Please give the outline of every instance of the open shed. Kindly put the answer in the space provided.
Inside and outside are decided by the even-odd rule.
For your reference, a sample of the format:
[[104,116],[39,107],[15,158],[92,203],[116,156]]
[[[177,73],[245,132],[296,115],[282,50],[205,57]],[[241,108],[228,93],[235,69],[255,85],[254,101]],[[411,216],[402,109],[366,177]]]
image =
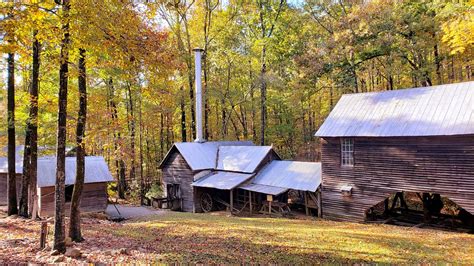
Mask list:
[[[273,203],[273,196],[278,196],[290,190],[303,193],[306,214],[309,214],[309,209],[316,209],[319,217],[321,214],[321,195],[320,191],[321,179],[321,164],[313,162],[287,161],[273,161],[265,167],[249,182],[238,187],[243,190],[249,191],[250,202],[254,204],[256,196],[251,197],[255,193],[267,195],[266,200],[259,202],[262,207],[261,211],[267,211],[271,213],[273,208],[272,205],[278,207],[279,203]],[[252,211],[253,206],[249,209]]]

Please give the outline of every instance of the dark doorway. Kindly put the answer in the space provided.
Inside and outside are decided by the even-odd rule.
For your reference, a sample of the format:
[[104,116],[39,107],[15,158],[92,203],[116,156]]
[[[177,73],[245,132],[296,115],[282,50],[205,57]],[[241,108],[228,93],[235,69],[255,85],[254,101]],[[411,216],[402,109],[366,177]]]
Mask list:
[[74,185],[66,185],[65,190],[65,201],[67,202],[71,202],[74,188]]
[[182,203],[180,185],[178,184],[167,184],[167,200],[168,208],[175,211],[183,209],[182,208]]

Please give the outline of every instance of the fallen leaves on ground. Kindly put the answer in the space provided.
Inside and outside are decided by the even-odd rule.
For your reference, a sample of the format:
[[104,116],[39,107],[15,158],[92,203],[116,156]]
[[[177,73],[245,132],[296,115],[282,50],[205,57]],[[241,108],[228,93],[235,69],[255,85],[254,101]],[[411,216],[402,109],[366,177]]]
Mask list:
[[[230,217],[223,215],[196,214],[168,212],[164,214],[120,223],[116,223],[96,218],[83,218],[83,234],[86,240],[81,243],[75,243],[73,247],[81,251],[82,256],[76,259],[65,256],[50,256],[51,249],[39,250],[40,222],[17,218],[0,218],[0,263],[20,262],[41,263],[63,262],[68,263],[99,263],[161,262],[168,263],[180,262],[201,263],[263,263],[300,264],[323,262],[350,263],[355,262],[398,263],[432,263],[450,262],[466,264],[474,264],[474,236],[469,234],[385,225],[376,225],[336,222],[321,220],[294,220],[278,218],[252,218]],[[53,226],[51,220],[49,239],[51,243]]]

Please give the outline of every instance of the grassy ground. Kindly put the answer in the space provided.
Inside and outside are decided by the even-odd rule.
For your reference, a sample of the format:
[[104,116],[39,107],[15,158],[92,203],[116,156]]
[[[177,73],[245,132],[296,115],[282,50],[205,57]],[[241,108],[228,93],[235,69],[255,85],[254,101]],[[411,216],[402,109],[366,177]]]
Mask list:
[[373,225],[324,221],[259,218],[241,218],[201,214],[169,213],[169,214],[155,217],[150,221],[144,220],[131,223],[119,230],[108,231],[113,235],[125,236],[135,239],[140,239],[146,243],[153,243],[161,258],[166,261],[218,262],[231,263],[249,262],[270,263],[309,263],[321,260],[327,262],[376,262],[399,263],[444,262],[474,263],[474,235],[444,232],[432,230],[407,228],[385,225]]
[[[100,262],[104,263],[125,262],[163,262],[167,263],[180,262],[203,263],[258,263],[303,264],[326,262],[348,263],[357,262],[396,263],[451,263],[474,264],[474,235],[386,225],[375,225],[335,222],[320,220],[293,220],[278,218],[242,218],[223,215],[195,214],[166,212],[162,214],[123,223],[115,223],[93,218],[84,219],[84,236],[87,241],[74,245],[84,253],[83,257],[77,260],[66,258],[66,263],[85,262]],[[16,219],[0,219],[0,262],[30,262],[43,263],[52,262],[48,251],[40,251],[37,247],[39,223]],[[115,252],[120,248],[127,248],[129,252]]]

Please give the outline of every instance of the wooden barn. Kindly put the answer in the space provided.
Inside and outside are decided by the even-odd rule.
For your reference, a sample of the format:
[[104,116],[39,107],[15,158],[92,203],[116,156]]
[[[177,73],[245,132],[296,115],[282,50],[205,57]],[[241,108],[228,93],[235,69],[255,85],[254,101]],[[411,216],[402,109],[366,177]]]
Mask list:
[[315,136],[320,137],[322,158],[322,201],[323,217],[338,220],[364,221],[372,207],[394,194],[405,192],[433,195],[440,195],[453,201],[467,212],[474,213],[474,82],[380,92],[374,92],[343,95]]
[[[254,176],[256,172],[266,164],[276,159],[280,159],[271,146],[254,146],[251,142],[225,141],[218,141],[216,142],[197,142],[175,143],[158,167],[162,169],[164,190],[171,205],[174,200],[176,205],[172,208],[188,212],[201,212],[200,200],[201,192],[207,189],[231,190]],[[199,183],[198,180],[207,180],[207,183]]]
[[[85,161],[85,181],[81,205],[81,211],[86,212],[98,212],[105,211],[108,199],[107,190],[107,183],[114,180],[103,157],[93,156],[86,156]],[[56,157],[42,157],[38,159],[38,174],[37,178],[38,194],[39,199],[38,204],[40,216],[50,216],[54,214],[54,189],[56,177]],[[66,157],[66,189],[65,193],[66,197],[66,209],[69,209],[75,181],[76,169],[76,157]],[[7,189],[2,185],[6,182],[6,173],[0,173],[0,192]],[[22,172],[21,164],[17,165],[17,172]],[[6,202],[6,195],[1,194],[1,200],[4,196]],[[21,181],[21,178],[18,178],[18,185]],[[1,167],[0,171],[4,171]],[[17,177],[21,177],[20,173]]]
[[321,163],[289,161],[282,161],[278,155],[271,146],[255,146],[249,142],[197,142],[192,143],[175,143],[160,165],[163,173],[163,180],[166,197],[170,209],[194,212],[209,211],[213,209],[213,204],[224,204],[230,212],[239,212],[243,210],[269,212],[278,212],[278,207],[287,206],[287,194],[290,190],[302,193],[304,200],[303,204],[307,207],[308,214],[310,207],[320,212],[321,208],[318,189],[321,181]]

